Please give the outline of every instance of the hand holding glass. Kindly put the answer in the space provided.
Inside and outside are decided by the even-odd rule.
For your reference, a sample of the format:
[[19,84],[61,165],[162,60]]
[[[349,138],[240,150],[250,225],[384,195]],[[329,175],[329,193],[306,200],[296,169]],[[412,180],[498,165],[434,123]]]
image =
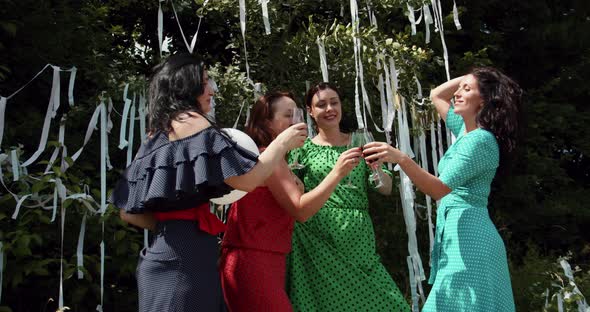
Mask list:
[[[292,125],[304,122],[304,113],[303,109],[299,108],[294,108],[291,123]],[[297,150],[293,150],[293,159],[292,157],[293,162],[289,165],[290,169],[301,169],[305,167],[304,165],[298,163],[298,159],[299,151]]]

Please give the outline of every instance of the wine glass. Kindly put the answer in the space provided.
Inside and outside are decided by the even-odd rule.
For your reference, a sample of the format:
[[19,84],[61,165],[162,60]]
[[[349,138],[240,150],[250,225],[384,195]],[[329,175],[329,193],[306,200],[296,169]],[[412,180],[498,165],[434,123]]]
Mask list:
[[[304,122],[304,113],[303,109],[299,108],[295,107],[297,108],[294,108],[291,122],[292,125]],[[289,168],[293,170],[296,169],[301,169],[305,167],[304,165],[298,163],[299,148],[295,150],[293,150],[293,155],[292,162],[293,163],[289,164]]]
[[[372,165],[372,164],[375,160],[369,162],[369,168],[370,166],[372,172],[369,177],[369,183],[375,187],[376,188],[383,186],[383,184],[382,171],[376,166]],[[371,132],[367,130],[364,131],[365,140],[365,144],[375,141],[373,136]],[[363,155],[366,156],[370,156],[368,155]]]
[[[349,149],[357,147],[361,147],[365,145],[365,141],[366,137],[364,134],[364,130],[363,129],[359,129],[351,133],[351,138],[349,144],[347,145],[347,149]],[[345,186],[352,189],[356,189],[357,187],[356,186],[352,184],[352,176],[351,178],[352,170],[348,175],[346,179],[347,179],[347,183],[343,186]]]

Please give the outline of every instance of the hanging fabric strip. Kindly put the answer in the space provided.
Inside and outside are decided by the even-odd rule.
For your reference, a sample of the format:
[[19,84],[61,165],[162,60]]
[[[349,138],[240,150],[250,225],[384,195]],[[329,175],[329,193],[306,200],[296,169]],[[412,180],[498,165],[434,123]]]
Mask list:
[[76,75],[77,71],[77,69],[75,66],[71,68],[68,90],[68,102],[70,107],[73,107],[74,105],[74,88]]
[[327,64],[327,60],[324,43],[324,39],[319,36],[318,36],[316,41],[318,46],[319,55],[320,61],[320,66],[322,74],[322,78],[323,82],[329,82],[328,68]]
[[159,0],[158,7],[158,16],[157,20],[158,24],[157,29],[158,38],[159,46],[159,54],[160,58],[162,57],[163,37],[163,13],[162,9],[161,4],[164,0]]
[[408,3],[407,2],[407,7],[408,11],[407,15],[409,20],[411,24],[411,34],[412,36],[416,35],[416,24],[414,8]]
[[2,144],[4,128],[5,120],[5,111],[7,103],[7,98],[5,97],[0,97],[0,152],[2,149]]
[[82,152],[84,148],[89,141],[93,133],[93,132],[96,128],[101,107],[97,106],[91,118],[87,128],[84,141],[82,147],[71,157],[74,162],[76,161]]
[[[51,222],[52,224],[55,220],[57,214],[58,196],[58,190],[57,183],[54,188],[53,202],[52,209],[52,215]],[[54,181],[55,183],[55,180]]]
[[106,168],[107,146],[108,145],[106,128],[107,126],[106,115],[106,106],[103,100],[101,98],[100,109],[100,154],[100,184],[101,194],[100,211],[103,216],[106,210],[106,200],[107,196],[106,183]]
[[378,84],[379,96],[381,109],[382,121],[382,125],[383,129],[387,132],[388,131],[387,126],[387,116],[388,112],[385,87],[385,82],[383,76],[381,63],[378,59],[377,62],[377,70],[379,71]]
[[[58,138],[59,146],[55,148],[49,160],[44,173],[47,174],[51,171],[55,161],[61,149],[65,152],[64,140],[65,132],[65,127],[67,118],[67,114],[63,114],[60,123],[59,133]],[[66,170],[67,168],[67,162],[65,166],[64,165],[64,157],[62,152],[62,162],[60,166],[62,170],[62,172]]]
[[461,30],[462,28],[462,27],[459,20],[459,14],[455,0],[453,0],[453,17],[454,23],[456,27],[457,30]]
[[350,0],[350,7],[352,23],[353,30],[353,41],[354,45],[353,49],[354,53],[356,74],[355,79],[355,113],[357,121],[357,125],[359,129],[365,128],[365,124],[363,120],[363,115],[361,111],[360,103],[359,90],[359,79],[360,71],[359,67],[360,57],[360,50],[359,41],[354,38],[359,33],[359,29],[358,8],[356,0]]
[[[359,67],[360,73],[359,73],[362,95],[362,96],[364,107],[374,125],[376,131],[380,132],[384,132],[383,131],[377,124],[372,114],[372,110],[367,91],[366,90],[364,82],[364,69],[360,55],[360,51],[361,49],[358,50],[359,54]],[[367,118],[366,113],[364,116],[364,124],[367,125],[366,116]],[[359,47],[361,47],[361,43],[360,38],[356,39],[358,40]]]
[[[193,54],[193,48],[194,46],[195,45],[191,44],[195,42],[194,37],[190,46],[184,34],[184,33],[174,5],[174,0],[170,1],[173,11],[174,15],[180,30],[181,35],[189,53]],[[197,35],[196,33],[195,36]]]
[[411,293],[412,303],[411,308],[412,312],[419,312],[419,305],[417,293],[417,285],[414,273],[414,268],[413,261],[411,256],[407,256],[407,261],[409,276],[410,287]]
[[266,35],[267,35],[271,34],[271,30],[270,26],[268,8],[268,4],[269,0],[259,0],[259,2],[261,5],[262,10],[263,22],[265,27],[265,31]]
[[557,293],[557,300],[558,312],[564,312],[563,303],[563,298],[561,292]]
[[244,51],[244,55],[246,70],[247,77],[250,82],[250,74],[248,61],[248,57],[246,41],[245,35],[246,29],[246,7],[245,0],[239,0],[240,23],[241,32],[243,39]]
[[433,19],[428,4],[424,4],[423,9],[424,18],[425,24],[425,43],[428,44],[430,43],[430,25],[434,24]]
[[[199,19],[199,20],[196,32],[195,33],[193,36],[191,43],[190,49],[190,53],[193,53],[194,49],[194,48],[196,45],[197,40],[203,16],[198,15]],[[205,0],[201,8],[204,8],[207,4],[209,0]]]
[[129,110],[132,103],[132,101],[131,100],[127,98],[128,88],[129,88],[129,84],[127,83],[124,89],[123,99],[124,101],[124,107],[122,115],[122,119],[121,124],[119,140],[120,142],[118,148],[121,149],[125,148],[128,144],[126,140],[126,134],[128,118]]
[[81,223],[79,235],[78,240],[76,255],[77,261],[77,273],[78,279],[83,279],[84,277],[84,271],[83,273],[82,269],[84,266],[83,252],[84,244],[85,231],[87,216],[87,212],[84,212],[84,214]]
[[126,167],[129,166],[133,158],[133,142],[134,136],[135,114],[135,110],[136,112],[135,105],[135,96],[134,94],[133,104],[131,107],[130,116],[129,133],[127,151],[127,160]]
[[53,74],[53,78],[52,89],[47,110],[42,131],[40,142],[37,151],[26,161],[21,166],[26,167],[36,161],[38,157],[42,154],[45,149],[51,123],[51,119],[55,117],[57,110],[59,106],[60,84],[60,80],[59,67],[52,66],[54,71]]
[[20,179],[19,162],[18,156],[17,149],[12,149],[10,155],[12,172],[13,176],[13,181],[17,181]]
[[[146,99],[143,93],[142,95],[141,93],[139,101],[139,106],[138,111],[139,115],[140,135],[141,143],[145,142],[146,138],[146,108],[145,103],[146,105]],[[213,103],[213,96],[211,99]]]
[[442,9],[440,4],[440,0],[432,0],[432,5],[435,18],[435,25],[437,25],[440,33],[440,36],[443,49],[443,55],[447,80],[450,80],[449,61],[447,48],[444,35],[444,30],[442,13]]
[[[215,96],[211,96],[211,108],[209,113],[208,114],[214,121],[215,119],[215,106],[216,108]],[[214,79],[210,78],[209,79],[209,84],[214,94],[218,94],[217,93],[219,90],[218,86]]]
[[[386,77],[386,92],[388,101],[388,105],[387,122],[386,129],[391,132],[393,129],[393,124],[395,117],[396,107],[399,107],[397,91],[398,84],[397,79],[397,73],[394,62],[393,57],[389,57],[389,69],[384,62],[384,66]],[[389,142],[390,144],[393,142]]]
[[[429,241],[429,255],[431,254],[434,242],[434,234],[433,229],[434,229],[432,221],[432,210],[431,197],[425,194],[427,210]],[[428,161],[426,145],[426,139],[425,130],[423,130],[419,137],[420,162],[421,167],[428,172]]]
[[[96,311],[102,312],[103,311],[102,307],[103,305],[104,291],[104,266],[105,252],[105,248],[104,239],[103,239],[100,244],[100,274],[100,305],[97,306]],[[104,220],[103,222],[103,236],[104,234]]]
[[60,272],[59,295],[59,304],[58,306],[60,310],[63,310],[64,305],[63,300],[63,261],[64,263],[63,254],[63,245],[64,237],[65,219],[66,211],[63,202],[65,198],[65,188],[61,182],[60,178],[56,178],[56,188],[61,199],[60,204],[61,223],[60,225],[61,229],[60,244]]
[[442,132],[441,119],[439,118],[437,122],[437,131],[438,147],[439,159],[443,159],[442,158],[444,154],[444,150],[442,138]]
[[438,160],[436,144],[436,138],[434,122],[432,120],[431,122],[430,129],[431,149],[431,153],[433,161],[433,168],[436,176],[438,177]]
[[4,249],[3,244],[0,240],[0,301],[1,303],[2,293],[3,278],[4,264]]
[[12,216],[12,219],[16,220],[17,217],[19,213],[20,209],[20,208],[22,204],[26,199],[32,195],[33,194],[27,194],[19,199],[16,206],[15,210]]

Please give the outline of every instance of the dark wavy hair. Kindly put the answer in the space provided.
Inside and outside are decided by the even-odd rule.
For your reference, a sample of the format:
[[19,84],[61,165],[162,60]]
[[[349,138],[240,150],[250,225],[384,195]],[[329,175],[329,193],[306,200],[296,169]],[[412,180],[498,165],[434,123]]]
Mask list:
[[149,129],[151,132],[160,131],[170,131],[171,127],[171,123],[179,114],[187,112],[195,112],[208,119],[197,101],[197,97],[203,94],[206,86],[203,79],[205,67],[201,59],[194,55],[181,53],[173,55],[169,57],[165,61],[154,67],[149,86],[149,102],[148,107]]
[[517,83],[497,69],[489,67],[476,67],[469,72],[476,78],[481,98],[484,103],[483,107],[476,116],[476,121],[480,127],[493,133],[499,145],[500,151],[500,167],[504,169],[509,161],[513,156],[521,136],[522,124],[521,126],[522,99],[523,91]]
[[249,119],[245,129],[245,131],[254,141],[259,147],[265,147],[269,145],[273,138],[273,133],[269,126],[268,121],[273,120],[275,112],[274,105],[280,98],[287,97],[295,101],[294,96],[291,92],[279,91],[273,91],[261,96],[256,102],[251,109]]
[[[336,92],[340,100],[343,109],[343,103],[342,102],[343,97],[341,92],[337,86],[331,83],[327,82],[321,82],[312,86],[307,92],[304,99],[306,107],[311,110],[313,97],[320,91],[330,89]],[[354,130],[350,121],[345,117],[344,110],[342,111],[341,120],[339,126],[341,131],[345,132],[349,132]],[[317,131],[317,125],[314,118],[312,118],[314,125],[315,130]]]

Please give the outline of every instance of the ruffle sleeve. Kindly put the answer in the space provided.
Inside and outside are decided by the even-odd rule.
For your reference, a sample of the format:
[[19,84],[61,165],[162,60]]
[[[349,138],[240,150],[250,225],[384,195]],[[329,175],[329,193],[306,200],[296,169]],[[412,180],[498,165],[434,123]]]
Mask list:
[[244,174],[251,170],[257,162],[257,155],[241,147],[218,129],[210,127],[188,137],[174,141],[170,141],[165,133],[158,132],[140,148],[136,158],[126,170],[124,176],[117,184],[109,200],[113,204],[129,213],[142,213],[148,211],[164,212],[192,208],[213,198],[220,197],[230,192],[232,188],[223,182],[227,178]]

